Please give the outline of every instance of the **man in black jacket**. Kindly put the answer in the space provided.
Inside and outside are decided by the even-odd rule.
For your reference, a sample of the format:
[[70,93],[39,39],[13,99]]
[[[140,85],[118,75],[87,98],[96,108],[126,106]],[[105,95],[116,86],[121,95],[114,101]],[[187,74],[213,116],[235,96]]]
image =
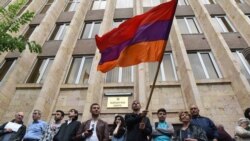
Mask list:
[[127,126],[127,141],[145,141],[149,140],[149,137],[152,131],[152,127],[150,123],[150,121],[148,117],[146,117],[147,111],[142,111],[144,112],[140,113],[141,106],[139,101],[138,100],[134,100],[136,101],[133,101],[132,106],[133,113],[125,115],[125,122]]
[[68,114],[69,119],[65,121],[66,122],[62,124],[57,134],[54,136],[53,141],[73,141],[73,137],[75,137],[79,127],[80,127],[81,124],[78,120],[77,122],[78,116],[78,111],[75,109],[71,109],[69,112],[69,116]]
[[[12,121],[4,123],[4,124],[0,126],[0,141],[21,141],[25,134],[26,130],[26,126],[24,125],[23,124],[23,120],[22,122],[24,114],[23,112],[19,112],[15,114],[15,119],[12,120]],[[10,126],[8,125],[12,125],[11,124],[15,126]]]

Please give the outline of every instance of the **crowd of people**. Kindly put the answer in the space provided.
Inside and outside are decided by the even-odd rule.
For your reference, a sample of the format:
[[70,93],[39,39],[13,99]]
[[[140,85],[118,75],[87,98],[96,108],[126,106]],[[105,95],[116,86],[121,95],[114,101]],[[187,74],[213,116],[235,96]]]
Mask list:
[[60,110],[56,111],[53,122],[49,124],[42,120],[41,119],[41,110],[34,110],[32,116],[33,122],[26,127],[23,123],[24,112],[19,112],[15,114],[15,119],[5,123],[0,126],[0,141],[110,141],[108,140],[117,141],[150,141],[148,140],[157,141],[235,141],[250,141],[250,108],[247,108],[244,113],[245,117],[240,118],[235,128],[235,135],[233,138],[227,133],[222,125],[215,126],[214,122],[210,118],[199,115],[199,108],[195,105],[190,106],[190,111],[183,111],[179,113],[179,119],[182,124],[180,128],[175,130],[172,124],[166,120],[167,114],[166,109],[162,108],[158,109],[157,113],[158,121],[151,125],[149,118],[147,116],[147,111],[141,111],[141,106],[140,101],[136,100],[132,102],[132,108],[133,112],[125,115],[125,117],[118,115],[115,116],[111,131],[110,131],[107,123],[100,118],[100,105],[97,103],[93,103],[90,107],[90,112],[92,116],[90,119],[82,123],[78,122],[78,111],[75,109],[70,109],[68,115],[68,120],[63,121],[65,113]]

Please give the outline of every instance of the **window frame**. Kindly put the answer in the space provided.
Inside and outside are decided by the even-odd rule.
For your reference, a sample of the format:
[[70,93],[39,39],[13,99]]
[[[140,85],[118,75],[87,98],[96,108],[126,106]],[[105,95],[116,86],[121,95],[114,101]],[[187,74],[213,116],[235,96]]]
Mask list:
[[[176,69],[176,65],[174,60],[173,53],[171,52],[166,52],[163,54],[163,58],[165,55],[169,55],[170,57],[171,64],[173,73],[174,80],[168,80],[167,75],[165,73],[165,68],[166,68],[168,67],[164,67],[164,58],[162,61],[160,65],[159,73],[162,75],[158,76],[156,77],[160,77],[161,76],[161,80],[157,80],[160,81],[164,82],[173,81],[177,81],[179,80]],[[150,76],[149,79],[150,82],[153,81],[153,80],[155,76],[155,75],[154,73],[152,81]],[[149,68],[149,72],[150,74],[150,70]],[[149,65],[148,67],[150,67]]]
[[6,77],[9,73],[10,71],[14,66],[16,64],[17,58],[7,58],[5,59],[4,60],[0,65],[0,69],[3,67],[8,60],[11,60],[12,62],[10,66],[7,71],[2,78],[2,80],[0,80],[0,85],[2,82]]
[[[70,12],[76,11],[76,9],[78,5],[80,2],[80,0],[69,0],[69,1],[66,6],[64,10],[64,12]],[[66,10],[68,6],[68,4],[71,4],[68,10],[66,11]]]
[[[63,40],[63,39],[67,31],[65,28],[67,28],[71,25],[70,24],[69,22],[65,23],[56,23],[54,28],[51,33],[48,40],[57,40],[58,41]],[[59,26],[59,28],[56,34],[55,34],[54,38],[52,38],[53,34],[54,34],[55,30],[57,27],[58,26]],[[60,28],[62,25],[64,27]],[[65,34],[61,34],[64,33],[65,30]],[[60,36],[64,35],[63,37]]]
[[243,0],[233,0],[236,2],[234,3],[242,4],[246,2]]
[[[171,53],[164,53],[164,55],[170,55],[172,67],[174,74],[175,81],[178,81],[178,75],[177,74],[175,65],[176,65],[174,61],[173,54]],[[162,81],[167,81],[167,77],[166,76],[163,62],[161,62],[160,67],[160,72],[162,77]]]
[[235,50],[235,52],[239,58],[244,67],[246,71],[249,75],[250,77],[250,66],[245,58],[241,52],[237,50],[236,52]]
[[[33,33],[38,25],[36,24],[32,25],[29,25],[28,29],[23,33],[23,35],[28,41],[30,37]],[[29,31],[29,35],[28,33]],[[27,37],[28,35],[28,39]]]
[[[202,54],[208,54],[211,60],[212,64],[214,67],[216,73],[218,77],[218,79],[222,79],[223,77],[223,76],[216,61],[215,60],[215,59],[212,52],[210,51],[199,51],[195,52],[192,52],[198,55],[199,61],[201,64],[202,69],[205,75],[205,79],[211,79],[208,73],[208,70],[206,66],[202,57]],[[189,58],[189,60],[192,65],[192,62],[190,60]]]
[[[199,34],[203,33],[200,27],[200,25],[199,25],[197,20],[196,17],[192,16],[188,16],[184,17],[177,17],[177,19],[184,19],[187,29],[189,33],[180,33],[183,34]],[[195,25],[197,28],[196,28],[198,32],[199,33],[193,33],[193,31],[191,29],[190,25],[188,21],[188,19],[192,19],[193,20]],[[178,26],[180,25],[179,23]]]
[[27,1],[23,7],[18,11],[17,15],[20,16],[32,2],[34,0],[27,0]]
[[[129,4],[127,5],[125,6],[127,7],[118,7],[118,1],[120,0],[116,0],[115,10],[116,9],[120,9],[127,8],[133,8],[134,6],[133,0],[129,0],[128,2]],[[131,5],[129,5],[130,3],[131,1],[132,7],[129,6]]]
[[181,2],[180,4],[181,0],[179,0],[178,3],[179,6],[189,5],[189,4],[188,0],[183,0],[183,2],[186,4],[181,4]]
[[219,20],[219,18],[223,18],[221,17],[225,18],[226,21],[228,25],[232,28],[233,32],[238,32],[236,30],[230,21],[227,17],[226,15],[217,15],[212,17],[215,18],[215,19],[222,30],[223,30],[222,33],[231,33],[226,29],[225,28],[226,25]]
[[[79,39],[91,39],[91,35],[92,36],[95,24],[100,22],[100,26],[101,26],[102,22],[102,20],[97,20],[93,21],[87,21],[85,22],[81,33]],[[85,30],[87,24],[91,24],[90,30],[87,38],[83,38],[83,37]],[[100,31],[100,27],[99,29],[98,34]]]
[[[83,66],[84,68],[86,58],[90,58],[94,59],[94,56],[88,55],[85,56],[85,55],[81,56],[73,56],[71,59],[71,61],[68,69],[67,74],[64,81],[64,84],[76,84],[76,85],[80,83],[80,79],[82,74]],[[70,71],[73,64],[72,65],[74,58],[81,58],[80,67],[79,65],[79,70],[77,72],[77,76],[73,83],[67,83],[67,80],[69,76],[71,73]],[[91,73],[92,68],[92,64],[91,66],[90,71]],[[88,84],[89,82],[89,78],[87,82]],[[92,62],[93,64],[93,59]]]
[[107,82],[107,78],[108,74],[107,76],[108,72],[106,73],[104,82],[107,83],[131,83],[129,82],[133,83],[134,81],[134,66],[130,66],[131,77],[130,80],[132,81],[128,82],[122,82],[122,76],[123,72],[122,74],[123,68],[122,67],[118,67],[118,80],[114,82]]
[[[32,83],[39,84],[41,81],[42,77],[43,77],[46,70],[48,66],[49,62],[53,60],[54,62],[55,57],[47,57],[43,58],[38,58],[36,62],[36,64],[35,62],[30,73],[25,82],[26,83]],[[31,75],[33,75],[34,71],[34,69],[37,69],[35,68],[37,63],[38,63],[39,60],[43,60],[44,61],[45,59],[45,63],[38,78],[37,78],[36,82],[28,82],[29,78],[30,80]],[[38,70],[39,70],[41,66],[40,66]],[[53,66],[53,61],[52,64]]]
[[[49,10],[51,6],[54,2],[56,0],[53,0],[51,3],[50,0],[47,0],[47,2],[42,8],[39,13],[40,14],[46,14],[48,10]],[[48,8],[47,9],[45,12],[43,12],[48,5],[50,7]]]
[[[106,8],[107,2],[106,0],[93,0],[91,7],[91,10],[101,10]],[[93,9],[95,1],[98,1],[99,3],[98,8],[94,9]],[[102,2],[102,1],[105,2],[105,8],[101,8]]]
[[[216,4],[217,3],[213,0],[201,0],[203,1],[203,4]],[[212,1],[212,3],[210,2]]]
[[[161,0],[159,0],[159,3],[155,5],[153,1],[155,0],[149,0],[150,2],[150,6],[148,7],[153,7],[157,5],[161,4]],[[142,3],[143,7],[147,7],[149,6],[144,6],[144,2],[143,4],[144,0]]]

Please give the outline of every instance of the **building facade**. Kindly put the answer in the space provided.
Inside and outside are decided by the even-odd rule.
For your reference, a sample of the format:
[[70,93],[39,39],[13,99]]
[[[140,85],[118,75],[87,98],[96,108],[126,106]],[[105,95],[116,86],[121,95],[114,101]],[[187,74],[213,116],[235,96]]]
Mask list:
[[[131,112],[131,104],[134,99],[138,99],[142,104],[142,110],[146,106],[158,63],[144,63],[134,66],[123,68],[116,68],[109,72],[104,74],[97,71],[100,55],[96,47],[94,38],[95,34],[101,35],[116,27],[125,20],[142,13],[167,0],[28,0],[19,14],[27,10],[35,11],[36,15],[29,25],[23,26],[18,34],[23,34],[31,41],[35,41],[41,45],[43,50],[41,54],[34,54],[26,50],[21,54],[16,52],[2,53],[0,57],[0,122],[9,121],[17,111],[25,111],[25,123],[32,121],[32,110],[37,109],[42,110],[42,118],[49,122],[56,110],[60,109],[66,112],[73,107],[80,112],[80,121],[90,118],[89,108],[92,103],[96,102],[101,105],[101,118],[111,124],[115,114],[125,114]],[[233,136],[236,122],[243,114],[245,108],[250,107],[250,69],[248,59],[248,48],[250,44],[250,0],[179,0],[168,43],[165,52],[150,105],[148,114],[152,123],[157,120],[156,111],[160,108],[166,108],[168,112],[167,120],[175,124],[180,123],[178,119],[178,111],[189,110],[189,105],[194,104],[198,105],[202,115],[207,116],[214,120],[216,124],[223,124],[228,132]],[[120,106],[110,107],[107,102],[113,98],[123,98],[125,102],[128,102],[127,106]],[[4,0],[0,4],[4,6],[18,0]]]

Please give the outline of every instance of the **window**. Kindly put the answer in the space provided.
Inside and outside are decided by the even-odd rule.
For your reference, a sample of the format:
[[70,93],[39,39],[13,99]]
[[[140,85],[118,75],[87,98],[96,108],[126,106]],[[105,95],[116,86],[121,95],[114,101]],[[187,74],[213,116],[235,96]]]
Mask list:
[[133,6],[133,0],[117,0],[116,7],[117,8],[132,8]]
[[54,58],[40,58],[42,59],[38,59],[34,67],[32,72],[27,81],[27,83],[43,83],[47,75],[52,64],[54,60]]
[[80,2],[80,0],[69,0],[69,1],[64,11],[66,12],[69,11],[75,11],[77,7]]
[[22,13],[29,5],[32,1],[33,0],[28,0],[27,2],[18,13],[17,16],[18,14],[18,16],[22,14]]
[[[157,81],[177,81],[178,79],[175,67],[174,59],[173,58],[172,53],[165,53],[161,64],[160,67],[159,73],[157,79]],[[158,62],[156,63],[149,63],[149,75],[150,81],[153,81],[154,80],[157,69]]]
[[28,40],[31,35],[35,29],[36,27],[36,25],[31,25],[33,26],[29,26],[29,28],[25,33],[23,36],[24,36],[24,38]]
[[241,72],[242,72],[247,79],[250,84],[250,67],[248,62],[240,51],[235,51],[237,52],[233,52],[233,54],[240,65]]
[[216,63],[214,58],[211,52],[198,52],[196,53],[188,53],[188,55],[191,65],[193,72],[194,75],[196,79],[211,79],[222,78],[222,74],[220,72],[219,68]]
[[203,0],[201,1],[205,4],[215,4],[215,1],[213,0]]
[[87,84],[89,78],[92,62],[93,61],[93,57],[91,56],[87,56],[89,57],[83,56],[85,57],[73,57],[73,59],[70,67],[69,72],[66,79],[65,83],[70,84]]
[[161,3],[160,0],[143,0],[143,7],[152,7],[160,4]]
[[182,34],[189,34],[202,33],[202,32],[195,17],[181,17],[177,18],[177,21]]
[[105,9],[106,5],[106,0],[93,0],[92,9],[91,7],[92,10]]
[[40,14],[42,14],[46,13],[54,1],[55,0],[48,0],[46,4],[41,11]]
[[14,58],[10,59],[5,59],[0,65],[0,81],[1,83],[4,78],[8,73],[12,66],[13,67],[14,66],[16,59],[17,58]]
[[189,5],[188,0],[178,0],[178,5]]
[[236,3],[244,3],[244,0],[235,0]]
[[100,25],[101,25],[101,21],[95,21],[91,22],[86,22],[82,33],[80,38],[83,39],[92,38],[96,37],[94,36],[99,33]]
[[236,32],[236,31],[235,29],[229,21],[227,17],[225,16],[216,16],[212,17],[212,18],[215,28],[218,30],[216,31],[223,32]]
[[62,40],[65,35],[66,32],[69,26],[69,23],[65,23],[63,24],[56,24],[56,26],[51,36],[50,35],[50,40]]
[[106,83],[118,83],[116,82],[121,83],[127,83],[134,82],[134,67],[132,66],[130,67],[117,67],[108,72],[107,73],[105,80]]

